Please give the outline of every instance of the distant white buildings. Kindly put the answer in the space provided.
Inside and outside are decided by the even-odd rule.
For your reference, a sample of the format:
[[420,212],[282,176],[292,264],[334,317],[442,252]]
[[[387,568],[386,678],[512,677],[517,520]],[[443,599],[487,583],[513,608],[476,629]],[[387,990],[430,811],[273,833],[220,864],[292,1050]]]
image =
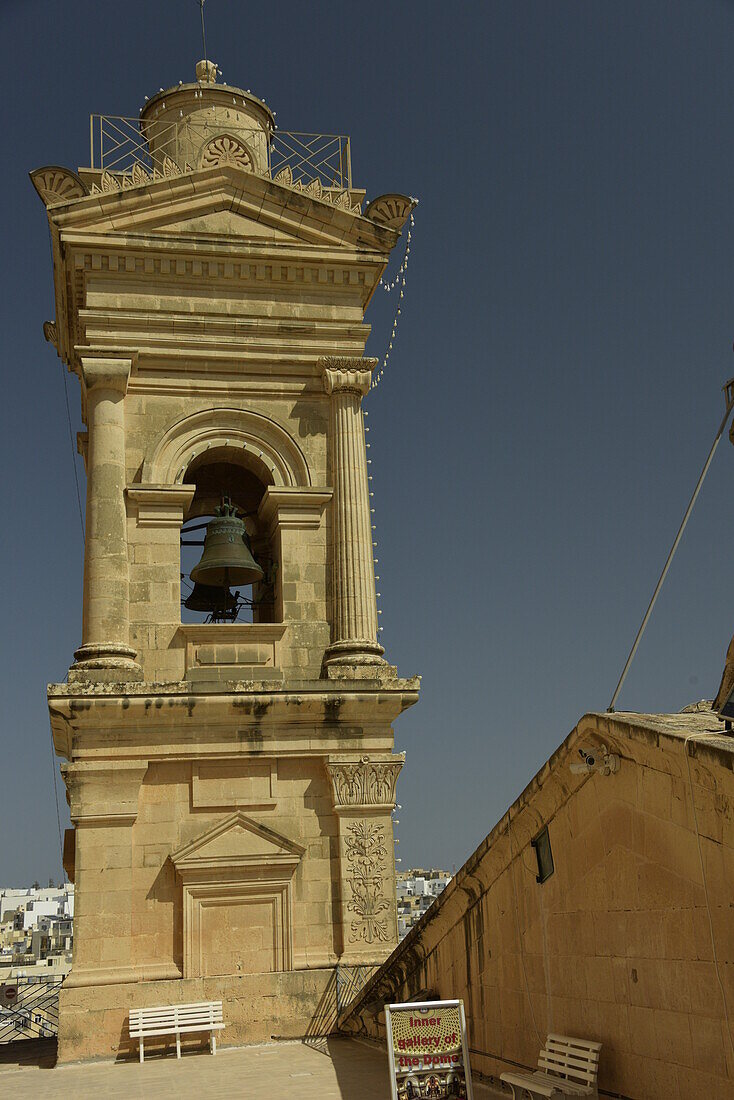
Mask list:
[[445,888],[452,876],[446,870],[415,868],[404,872],[399,872],[396,877],[399,940],[403,938],[411,928],[429,908],[435,899]]
[[52,974],[54,978],[65,976],[71,968],[73,939],[74,885],[69,883],[57,886],[18,889],[0,889],[0,982],[16,978],[47,980]]

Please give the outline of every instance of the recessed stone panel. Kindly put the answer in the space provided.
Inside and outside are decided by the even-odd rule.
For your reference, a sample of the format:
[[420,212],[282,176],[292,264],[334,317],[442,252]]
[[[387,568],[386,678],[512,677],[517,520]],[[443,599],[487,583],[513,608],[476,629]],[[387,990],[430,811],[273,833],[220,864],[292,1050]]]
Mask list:
[[241,760],[229,760],[195,763],[192,770],[192,808],[197,809],[209,809],[268,808],[275,806],[274,789],[275,759]]

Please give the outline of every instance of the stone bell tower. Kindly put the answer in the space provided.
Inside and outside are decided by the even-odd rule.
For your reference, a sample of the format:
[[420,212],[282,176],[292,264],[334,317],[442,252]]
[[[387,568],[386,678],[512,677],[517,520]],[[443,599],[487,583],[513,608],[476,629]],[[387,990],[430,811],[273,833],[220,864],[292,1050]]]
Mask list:
[[[82,634],[66,683],[48,686],[50,718],[74,825],[65,842],[65,865],[76,886],[75,956],[60,1002],[60,1060],[107,1056],[126,1050],[128,1008],[223,999],[227,1042],[238,1043],[312,1032],[339,967],[380,963],[397,942],[392,819],[401,755],[394,755],[393,720],[418,697],[418,680],[400,680],[379,646],[362,403],[376,362],[362,357],[369,329],[363,315],[412,207],[410,198],[390,194],[363,207],[364,193],[352,184],[349,140],[278,131],[268,105],[247,91],[217,82],[215,66],[200,62],[196,78],[148,99],[138,121],[93,115],[91,165],[76,172],[51,165],[30,174],[49,215],[57,317],[45,334],[80,383],[87,490]],[[190,589],[181,532],[202,532],[225,496],[244,525],[258,571],[248,607],[232,622],[181,609]]]

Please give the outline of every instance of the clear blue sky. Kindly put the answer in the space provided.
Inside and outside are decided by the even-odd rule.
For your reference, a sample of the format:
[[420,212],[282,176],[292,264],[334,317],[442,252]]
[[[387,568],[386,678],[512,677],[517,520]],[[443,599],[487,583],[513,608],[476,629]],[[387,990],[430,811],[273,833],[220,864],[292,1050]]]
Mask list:
[[[604,710],[724,408],[719,387],[734,373],[734,5],[710,0],[505,2],[243,3],[238,0],[206,0],[208,46],[227,78],[267,98],[283,128],[352,134],[354,175],[371,197],[392,189],[420,196],[400,335],[382,385],[369,399],[385,645],[402,674],[423,674],[422,702],[396,723],[397,747],[408,755],[399,787],[402,864],[460,865],[585,711]],[[43,164],[87,164],[89,112],[135,115],[145,95],[190,77],[201,51],[196,0],[112,3],[2,0],[0,15],[6,75],[3,91],[2,445],[4,452],[2,727],[0,746],[0,886],[60,874],[45,683],[63,679],[80,639],[82,548],[60,362],[42,337],[42,322],[54,314],[46,217],[26,173]],[[723,442],[623,695],[622,709],[673,710],[715,692],[734,623],[732,568],[734,449]],[[394,300],[383,294],[371,311],[370,354],[384,350]],[[74,431],[80,426],[78,384],[68,378]]]

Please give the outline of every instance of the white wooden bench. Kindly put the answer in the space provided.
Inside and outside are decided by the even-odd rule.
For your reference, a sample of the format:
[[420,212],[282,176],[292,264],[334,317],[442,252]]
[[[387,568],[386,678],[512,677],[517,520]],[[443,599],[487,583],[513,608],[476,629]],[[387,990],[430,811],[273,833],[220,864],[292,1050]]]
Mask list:
[[209,1032],[209,1042],[211,1053],[216,1055],[216,1031],[224,1029],[222,1002],[206,1002],[129,1010],[129,1032],[131,1039],[138,1039],[140,1063],[144,1062],[144,1041],[148,1038],[170,1035],[176,1035],[177,1058],[181,1057],[181,1034]]
[[533,1074],[501,1073],[501,1081],[510,1085],[514,1100],[521,1096],[524,1089],[533,1096],[547,1097],[560,1096],[572,1097],[581,1096],[598,1097],[597,1080],[599,1059],[602,1043],[556,1034],[548,1034],[545,1048],[540,1052],[537,1071]]

